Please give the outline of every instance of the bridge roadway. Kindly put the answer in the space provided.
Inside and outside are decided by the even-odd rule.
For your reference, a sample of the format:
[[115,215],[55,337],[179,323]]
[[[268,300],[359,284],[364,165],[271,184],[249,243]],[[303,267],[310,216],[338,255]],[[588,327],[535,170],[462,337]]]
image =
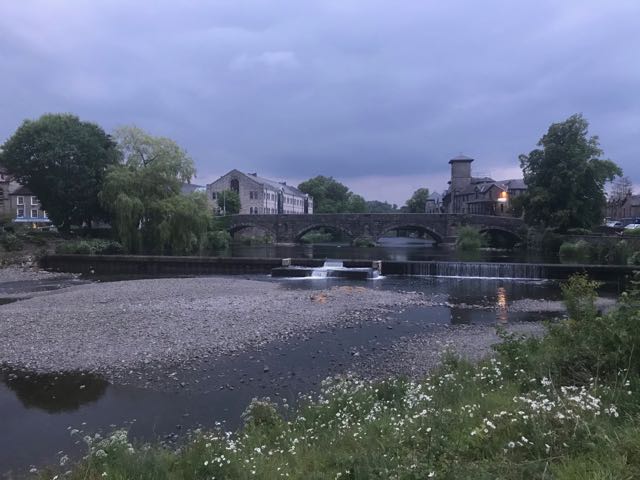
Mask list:
[[234,215],[230,217],[229,232],[233,234],[248,228],[255,228],[263,230],[271,234],[277,243],[297,243],[305,233],[320,228],[343,232],[353,240],[360,239],[376,240],[388,232],[399,229],[409,229],[424,232],[433,238],[436,243],[451,243],[455,241],[458,229],[462,226],[470,225],[484,232],[497,231],[520,238],[524,221],[519,218],[496,216],[461,214],[384,213],[365,213],[361,214],[297,214],[265,215]]

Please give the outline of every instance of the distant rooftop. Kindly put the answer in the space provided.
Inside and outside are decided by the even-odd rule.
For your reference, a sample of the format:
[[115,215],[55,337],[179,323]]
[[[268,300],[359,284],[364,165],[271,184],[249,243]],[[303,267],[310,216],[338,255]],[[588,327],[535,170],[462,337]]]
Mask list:
[[449,161],[449,163],[460,162],[471,162],[475,160],[472,158],[461,154],[453,158]]

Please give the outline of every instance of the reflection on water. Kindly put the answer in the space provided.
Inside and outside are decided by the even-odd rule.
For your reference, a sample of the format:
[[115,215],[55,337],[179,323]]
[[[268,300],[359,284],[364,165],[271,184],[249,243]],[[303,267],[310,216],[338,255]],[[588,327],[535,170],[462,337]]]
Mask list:
[[507,304],[507,297],[506,290],[503,286],[499,286],[497,290],[497,300],[496,304],[497,312],[497,318],[498,322],[503,324],[507,323],[508,319]]
[[81,405],[97,401],[106,391],[109,382],[98,376],[82,373],[50,374],[36,374],[10,369],[4,369],[0,375],[0,379],[15,393],[17,397],[26,408],[38,408],[49,413],[67,412],[77,410]]

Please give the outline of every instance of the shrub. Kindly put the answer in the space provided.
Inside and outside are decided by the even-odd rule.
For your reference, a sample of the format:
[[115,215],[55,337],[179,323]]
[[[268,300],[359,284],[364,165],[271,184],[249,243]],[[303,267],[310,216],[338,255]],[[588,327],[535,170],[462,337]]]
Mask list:
[[561,236],[556,233],[551,229],[546,229],[543,234],[541,239],[540,246],[543,253],[555,255],[558,253],[563,241]]
[[87,240],[70,241],[57,246],[55,251],[59,254],[72,254],[95,255],[111,255],[124,253],[124,247],[118,242],[110,240],[96,239],[85,239]]
[[15,234],[6,232],[0,236],[0,243],[6,251],[19,251],[23,249],[23,243],[21,239]]
[[560,246],[559,253],[560,260],[563,262],[588,262],[591,257],[591,247],[585,240],[580,240],[576,242],[565,242]]
[[567,234],[572,235],[592,235],[593,231],[589,229],[581,228],[572,228],[567,230]]
[[471,251],[478,250],[487,245],[487,240],[486,235],[482,234],[478,229],[470,226],[463,226],[458,231],[458,235],[456,241],[456,248],[463,251]]
[[330,232],[309,232],[302,236],[300,240],[303,243],[307,243],[311,244],[316,243],[324,243],[333,241],[334,235]]
[[370,239],[366,238],[357,238],[352,242],[352,246],[362,248],[369,248],[374,247],[376,246],[375,242]]
[[640,251],[636,251],[630,256],[627,263],[630,265],[640,265]]
[[231,240],[231,235],[227,231],[223,230],[217,231],[211,231],[207,233],[207,245],[208,249],[213,250],[222,250],[228,248],[230,244]]

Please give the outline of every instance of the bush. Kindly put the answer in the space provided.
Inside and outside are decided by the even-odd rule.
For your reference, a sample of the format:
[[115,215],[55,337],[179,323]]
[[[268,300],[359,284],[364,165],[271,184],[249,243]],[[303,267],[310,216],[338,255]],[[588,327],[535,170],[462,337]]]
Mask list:
[[325,243],[333,241],[334,235],[330,232],[309,232],[300,238],[301,243],[313,244],[314,243]]
[[24,246],[22,240],[18,236],[13,233],[7,233],[3,233],[0,237],[0,245],[7,251],[18,251],[22,250]]
[[542,236],[540,247],[543,253],[555,255],[558,254],[560,248],[563,242],[562,237],[556,233],[551,229],[546,229]]
[[580,240],[576,242],[565,242],[560,246],[559,253],[560,260],[563,262],[588,262],[591,257],[591,247],[585,240]]
[[207,233],[207,248],[211,250],[223,250],[229,247],[231,240],[231,235],[227,231],[222,230],[218,231],[211,231]]
[[592,230],[583,228],[572,228],[567,230],[567,234],[572,235],[592,235],[594,232]]
[[362,248],[368,248],[375,247],[376,243],[370,239],[364,238],[357,238],[352,242],[352,246]]
[[114,255],[124,253],[124,247],[118,242],[110,240],[96,239],[84,239],[86,240],[70,241],[57,246],[55,251],[59,254],[72,254],[95,255]]
[[456,241],[456,248],[463,251],[471,251],[478,250],[487,245],[487,240],[486,235],[482,234],[478,229],[470,226],[463,226],[458,231],[458,235]]
[[630,256],[627,263],[630,265],[640,265],[640,251],[636,251]]

